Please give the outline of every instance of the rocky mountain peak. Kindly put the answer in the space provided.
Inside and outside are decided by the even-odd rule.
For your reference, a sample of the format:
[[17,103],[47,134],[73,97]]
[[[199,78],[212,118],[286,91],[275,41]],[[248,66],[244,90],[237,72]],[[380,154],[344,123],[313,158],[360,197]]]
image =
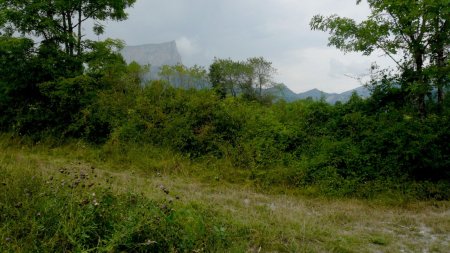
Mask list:
[[164,65],[175,65],[182,62],[181,55],[180,55],[175,41],[168,42],[155,44],[149,44],[133,46],[126,46],[121,52],[122,55],[127,63],[134,61],[141,65],[145,65],[149,64],[153,67],[160,67]]

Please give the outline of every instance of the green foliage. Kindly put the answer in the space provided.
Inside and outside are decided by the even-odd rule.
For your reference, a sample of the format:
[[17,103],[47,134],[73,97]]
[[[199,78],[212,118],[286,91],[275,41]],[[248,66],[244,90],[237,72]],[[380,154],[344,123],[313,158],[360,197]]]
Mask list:
[[175,87],[181,87],[179,88],[189,89],[193,88],[202,89],[206,88],[209,86],[207,78],[207,74],[206,70],[202,67],[197,65],[190,67],[185,66],[179,63],[179,64],[171,66],[167,65],[163,65],[160,69],[159,74],[160,78]]
[[107,39],[104,41],[86,41],[86,47],[90,50],[83,55],[84,59],[87,66],[86,72],[94,76],[104,76],[104,78],[116,78],[126,71],[125,62],[119,52],[124,46],[124,42],[120,40],[111,39]]
[[[0,20],[0,28],[7,28],[8,31],[15,32],[29,36],[38,36],[44,38],[44,42],[49,42],[54,44],[58,47],[63,46],[66,54],[72,57],[82,55],[83,45],[82,37],[84,36],[82,27],[85,21],[89,20],[96,21],[115,20],[119,21],[128,18],[125,9],[135,4],[135,0],[113,0],[93,1],[79,0],[73,1],[53,0],[49,1],[45,0],[2,0],[0,5],[2,20]],[[102,32],[101,26],[97,25],[93,27],[96,33]]]
[[24,102],[31,100],[36,93],[32,91],[36,87],[29,87],[30,75],[25,75],[22,73],[30,68],[29,63],[32,57],[33,42],[29,39],[17,38],[13,38],[4,36],[0,36],[0,66],[2,66],[0,69],[0,111],[2,111],[0,118],[0,129],[4,130],[8,129],[11,124],[13,124],[12,120],[20,109]]
[[[240,236],[245,235],[234,229],[215,213],[195,204],[175,203],[168,200],[154,201],[131,191],[119,193],[107,188],[108,185],[93,186],[96,181],[105,181],[93,171],[81,172],[61,169],[62,175],[45,175],[34,169],[23,168],[12,170],[7,163],[0,166],[0,171],[2,175],[0,201],[0,251],[5,252],[77,252],[81,251],[114,252],[122,251],[133,252],[159,252],[184,251],[189,252],[201,249],[211,251],[225,250],[230,246],[231,236]],[[70,174],[75,174],[75,179]]]
[[221,59],[215,58],[209,69],[209,79],[213,88],[221,98],[225,98],[227,95],[236,97],[240,94],[247,100],[257,100],[262,102],[266,102],[266,100],[271,100],[270,96],[263,94],[263,90],[274,86],[272,79],[272,75],[276,73],[276,69],[272,67],[272,63],[267,61],[261,57],[253,57],[255,58],[250,58],[246,61],[234,61],[230,59]]
[[422,0],[418,1],[402,0],[367,0],[372,13],[367,19],[359,23],[351,19],[334,15],[327,17],[319,15],[314,16],[310,23],[310,28],[330,32],[329,44],[347,52],[352,51],[361,52],[365,55],[369,55],[376,50],[381,50],[396,63],[401,77],[397,82],[405,93],[404,99],[408,99],[409,104],[415,105],[422,116],[426,113],[425,96],[431,92],[433,88],[438,90],[437,102],[442,106],[445,87],[448,87],[448,60],[448,52],[447,48],[450,42],[450,32],[449,15],[450,3],[446,0]]
[[[406,182],[410,180],[430,180],[436,182],[449,179],[448,168],[448,117],[443,115],[432,115],[422,119],[409,114],[408,110],[398,110],[389,103],[380,108],[376,97],[364,101],[354,94],[348,103],[333,106],[324,102],[308,100],[291,103],[280,102],[273,105],[264,105],[241,98],[228,97],[220,100],[215,90],[187,90],[174,88],[163,81],[155,81],[141,90],[137,89],[133,94],[133,99],[126,95],[118,93],[123,98],[110,97],[111,93],[103,98],[108,103],[97,107],[111,110],[104,115],[115,115],[114,131],[111,137],[111,143],[149,143],[153,145],[170,148],[193,159],[212,156],[240,169],[246,170],[249,179],[265,185],[269,182],[285,183],[292,186],[305,187],[320,185],[321,191],[339,195],[370,195],[370,188],[362,187],[370,182],[381,182],[385,180],[392,180],[396,182]],[[129,101],[124,104],[111,105],[120,101]]]

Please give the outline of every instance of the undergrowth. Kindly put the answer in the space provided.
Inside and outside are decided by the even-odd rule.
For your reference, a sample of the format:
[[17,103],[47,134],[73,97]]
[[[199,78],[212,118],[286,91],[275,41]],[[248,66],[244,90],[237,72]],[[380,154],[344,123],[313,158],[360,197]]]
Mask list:
[[230,250],[231,244],[235,237],[245,238],[247,234],[245,228],[235,229],[217,214],[198,205],[183,202],[177,199],[153,200],[130,190],[120,192],[114,191],[108,183],[109,179],[98,175],[92,166],[91,170],[77,172],[62,168],[55,174],[42,172],[37,169],[37,165],[29,162],[19,163],[8,161],[8,156],[3,156],[0,165],[1,184],[0,205],[0,252],[172,252],[217,252]]
[[417,200],[417,193],[406,192],[416,186],[412,183],[409,189],[399,185],[397,191],[381,190],[383,184],[368,184],[366,193],[373,193],[373,196],[355,198],[334,192],[322,185],[293,187],[272,179],[286,177],[282,168],[275,168],[266,174],[234,167],[230,161],[213,158],[191,159],[172,151],[148,145],[112,145],[92,146],[78,140],[67,140],[63,143],[50,139],[36,143],[26,138],[20,138],[2,135],[0,141],[0,252],[371,252],[375,251],[386,252],[419,252],[429,249],[443,253],[447,247],[450,225],[446,216],[449,202],[432,200],[424,202]]

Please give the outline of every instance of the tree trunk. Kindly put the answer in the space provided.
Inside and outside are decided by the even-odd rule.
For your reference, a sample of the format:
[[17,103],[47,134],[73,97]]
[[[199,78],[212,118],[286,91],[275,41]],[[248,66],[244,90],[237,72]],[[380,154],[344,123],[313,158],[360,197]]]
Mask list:
[[417,82],[419,86],[419,90],[416,95],[417,97],[419,115],[422,117],[426,116],[426,112],[425,101],[426,91],[425,82],[423,74],[423,54],[421,50],[417,50],[415,54],[416,73],[415,80]]
[[438,107],[440,111],[442,109],[444,97],[444,93],[443,89],[445,82],[445,73],[442,71],[445,66],[444,40],[443,35],[448,27],[448,21],[445,21],[441,26],[440,19],[440,14],[435,19],[435,30],[436,34],[435,43],[435,62],[437,69],[437,76],[436,80],[437,92],[437,97]]
[[437,81],[437,97],[439,109],[442,107],[444,98],[444,93],[443,88],[445,80],[445,75],[442,70],[444,66],[444,51],[443,47],[438,50],[436,58],[436,64],[438,69],[437,78],[436,83]]
[[73,31],[72,16],[71,12],[67,12],[67,17],[68,31],[67,31],[69,50],[69,54],[70,56],[74,56],[74,48],[73,35]]
[[82,53],[81,43],[82,35],[81,22],[82,24],[82,3],[81,0],[78,9],[78,29],[77,46],[77,54],[79,57]]
[[64,45],[66,53],[67,54],[69,54],[69,50],[68,37],[67,39],[68,33],[67,24],[66,15],[66,14],[63,10],[62,14],[63,22],[63,32],[64,38],[63,36],[64,41]]
[[262,91],[263,81],[260,75],[259,80],[259,96],[262,97]]

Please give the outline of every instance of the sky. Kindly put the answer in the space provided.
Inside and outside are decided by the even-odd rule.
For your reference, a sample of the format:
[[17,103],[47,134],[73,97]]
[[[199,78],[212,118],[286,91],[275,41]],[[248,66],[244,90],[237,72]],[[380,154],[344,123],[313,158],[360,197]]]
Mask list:
[[191,66],[196,64],[208,67],[215,57],[237,60],[244,60],[250,57],[262,57],[271,62],[277,71],[274,81],[283,83],[296,92],[302,92],[315,88],[328,92],[343,92],[360,86],[361,82],[354,77],[367,75],[372,61],[382,66],[390,66],[390,61],[379,52],[369,57],[356,53],[345,54],[334,48],[327,46],[329,34],[319,31],[310,31],[309,22],[315,14],[329,15],[333,14],[363,20],[370,12],[366,4],[356,5],[356,0],[201,0],[138,0],[133,8],[128,9],[128,20],[120,22],[105,22],[105,37],[124,39],[127,45],[136,45],[166,42],[176,40],[184,65]]

